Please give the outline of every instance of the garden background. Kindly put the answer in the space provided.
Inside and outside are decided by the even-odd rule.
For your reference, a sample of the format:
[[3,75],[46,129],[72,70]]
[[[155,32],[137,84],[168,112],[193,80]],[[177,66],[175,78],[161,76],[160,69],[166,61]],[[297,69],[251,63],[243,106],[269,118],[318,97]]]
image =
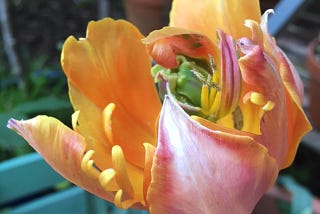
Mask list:
[[[73,35],[77,38],[84,37],[88,21],[95,20],[108,16],[116,19],[125,18],[124,5],[123,1],[113,0],[109,1],[105,0],[71,0],[67,1],[63,0],[48,1],[44,0],[11,0],[7,1],[7,23],[11,32],[12,47],[17,57],[15,65],[11,64],[7,48],[8,42],[4,35],[4,12],[0,10],[2,35],[0,41],[0,162],[1,162],[33,152],[32,148],[21,138],[6,127],[7,120],[12,117],[17,119],[28,118],[41,114],[49,115],[57,118],[66,124],[70,124],[73,111],[69,102],[67,91],[67,82],[60,65],[60,53],[63,42],[69,35]],[[296,19],[284,29],[276,35],[280,45],[294,62],[303,78],[307,94],[309,79],[304,63],[307,45],[317,33],[301,33],[301,29],[296,31],[300,32],[298,36],[292,35],[292,24],[296,26],[303,26],[308,30],[316,28],[319,33],[319,16],[315,16],[316,24],[304,19]],[[320,197],[320,153],[315,147],[302,144],[299,149],[294,165],[280,173],[284,175],[289,175],[312,193],[315,197]],[[276,5],[279,1],[262,1],[261,6],[263,11]],[[309,7],[305,5],[306,11],[320,15],[320,8],[309,3]],[[315,130],[313,135],[314,144],[319,143],[317,133]],[[308,98],[305,104],[306,110],[308,107]],[[5,0],[0,0],[2,5]]]

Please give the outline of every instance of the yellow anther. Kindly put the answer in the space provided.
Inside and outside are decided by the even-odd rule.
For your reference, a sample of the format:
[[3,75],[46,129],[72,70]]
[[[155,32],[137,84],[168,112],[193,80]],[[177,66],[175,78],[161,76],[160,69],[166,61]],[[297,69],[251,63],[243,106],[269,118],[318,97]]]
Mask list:
[[275,105],[275,103],[274,102],[269,100],[270,101],[266,101],[264,95],[262,94],[257,92],[253,92],[250,96],[250,101],[255,104],[262,107],[262,110],[267,111],[269,111],[273,109]]
[[114,200],[114,204],[118,207],[122,209],[127,209],[133,205],[134,204],[138,202],[140,202],[140,201],[133,199],[135,198],[129,199],[124,199],[123,201],[123,197],[124,197],[122,189],[121,189],[119,190],[118,190],[115,196]]
[[260,106],[264,106],[266,103],[266,101],[263,94],[257,92],[253,92],[250,96],[250,101],[255,104]]
[[120,190],[122,189],[118,190],[114,198],[114,203],[117,207],[122,208],[122,190]]
[[92,150],[88,150],[84,155],[81,162],[81,168],[84,173],[89,177],[97,179],[100,173],[100,172],[94,165],[94,161],[90,159],[94,153],[94,151]]
[[112,125],[112,114],[115,108],[115,104],[113,103],[109,103],[104,109],[102,113],[103,120],[103,124],[104,130],[106,134],[107,138],[112,145],[113,143]]
[[214,102],[215,101],[218,90],[215,88],[211,88],[209,98],[209,105],[211,106]]
[[268,101],[263,107],[262,109],[265,111],[270,111],[274,108],[275,104],[274,102],[270,101]]
[[205,84],[202,86],[201,95],[201,109],[202,113],[208,117],[212,116],[215,117],[217,113],[219,105],[220,105],[220,99],[216,96],[219,92],[219,90],[215,87]]
[[72,119],[71,117],[72,121],[72,126],[75,131],[77,129],[78,119],[80,111],[78,110],[79,111],[75,111],[72,115]]
[[134,196],[134,191],[129,178],[127,170],[126,163],[123,152],[120,146],[119,145],[115,145],[112,149],[112,159],[113,169],[115,170],[116,174],[116,179],[117,183],[119,186],[124,192],[128,197],[133,198]]
[[99,176],[99,180],[100,184],[105,191],[115,191],[119,190],[119,186],[117,184],[115,180],[115,177],[116,173],[114,169],[110,168],[101,172]]
[[[211,115],[214,114],[217,114],[220,106],[221,101],[220,94],[221,96],[221,91],[215,91],[217,92],[213,92],[215,97],[213,100],[213,103],[210,104],[210,109],[209,111]],[[213,115],[215,116],[217,115]]]
[[207,85],[202,85],[201,96],[201,108],[207,110],[208,110],[209,106],[209,89]]

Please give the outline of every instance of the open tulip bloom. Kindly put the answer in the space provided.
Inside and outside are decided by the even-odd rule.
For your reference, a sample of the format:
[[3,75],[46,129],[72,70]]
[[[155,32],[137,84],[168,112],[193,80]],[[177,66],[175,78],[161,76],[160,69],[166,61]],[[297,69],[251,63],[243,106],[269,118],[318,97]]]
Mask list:
[[259,1],[253,0],[174,0],[172,6],[169,26],[151,33],[145,39],[135,26],[126,21],[107,18],[89,23],[86,37],[78,40],[71,36],[64,43],[61,59],[63,69],[68,81],[70,99],[75,111],[72,117],[72,130],[53,117],[40,116],[27,120],[9,120],[8,127],[14,130],[28,141],[56,171],[75,184],[123,209],[130,207],[149,210],[154,213],[250,213],[260,198],[276,180],[279,171],[292,163],[302,136],[311,128],[302,108],[303,96],[303,85],[292,64],[267,31],[267,17],[271,10],[260,16]]

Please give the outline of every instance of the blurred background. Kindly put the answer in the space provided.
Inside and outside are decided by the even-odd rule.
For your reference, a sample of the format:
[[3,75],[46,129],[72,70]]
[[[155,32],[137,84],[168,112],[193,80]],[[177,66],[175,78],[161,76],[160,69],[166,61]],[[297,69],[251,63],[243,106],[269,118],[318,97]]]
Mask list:
[[[68,190],[74,186],[54,174],[20,137],[6,128],[7,120],[11,118],[28,118],[41,114],[53,116],[65,123],[70,125],[70,116],[72,112],[67,93],[67,84],[60,65],[60,53],[63,42],[69,35],[73,35],[77,38],[84,37],[88,21],[107,17],[128,19],[138,26],[144,34],[167,24],[170,5],[170,0],[161,0],[162,4],[153,7],[149,5],[145,8],[133,0],[122,1],[118,0],[57,0],[53,1],[39,0],[31,0],[27,1],[19,0],[0,0],[0,119],[0,213],[38,213],[31,208],[51,195]],[[277,40],[279,46],[284,50],[295,65],[304,83],[306,95],[304,106],[315,127],[320,126],[320,98],[320,76],[316,76],[320,68],[316,53],[320,54],[319,36],[320,22],[320,6],[318,0],[266,0],[261,2],[261,11],[275,7],[276,13],[270,19],[270,29]],[[320,197],[320,150],[318,128],[303,139],[293,166],[280,173],[293,177],[297,183],[307,189],[315,197]],[[76,189],[74,194],[82,194],[81,202],[86,205],[84,210],[75,213],[133,213],[137,211],[121,211],[114,208],[109,204]],[[18,185],[23,187],[37,185],[31,177],[32,173],[39,173],[39,180],[52,180],[50,184],[43,184],[43,187],[19,191]],[[55,201],[51,199],[41,206],[50,207]],[[314,46],[310,54],[308,50],[313,42]],[[28,167],[27,176],[21,172]],[[26,177],[24,184],[18,176]],[[50,208],[56,214],[58,208]],[[146,17],[150,17],[150,12],[152,17],[148,23]],[[281,212],[290,212],[285,207]],[[315,58],[310,62],[309,57]],[[101,205],[102,209],[95,208]],[[19,168],[21,173],[16,172]]]

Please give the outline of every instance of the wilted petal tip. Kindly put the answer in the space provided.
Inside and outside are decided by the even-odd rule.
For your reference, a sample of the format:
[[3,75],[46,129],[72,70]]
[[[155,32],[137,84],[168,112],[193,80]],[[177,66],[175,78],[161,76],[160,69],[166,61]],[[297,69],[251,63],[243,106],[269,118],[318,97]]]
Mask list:
[[19,127],[18,125],[18,121],[12,118],[11,117],[8,121],[7,126],[7,128],[11,129],[15,131],[18,131]]
[[274,14],[274,10],[273,9],[269,9],[265,11],[265,14],[269,15],[270,14]]
[[261,18],[261,26],[263,26],[267,27],[267,24],[268,18],[270,14],[274,14],[274,10],[273,9],[269,9],[265,11]]

